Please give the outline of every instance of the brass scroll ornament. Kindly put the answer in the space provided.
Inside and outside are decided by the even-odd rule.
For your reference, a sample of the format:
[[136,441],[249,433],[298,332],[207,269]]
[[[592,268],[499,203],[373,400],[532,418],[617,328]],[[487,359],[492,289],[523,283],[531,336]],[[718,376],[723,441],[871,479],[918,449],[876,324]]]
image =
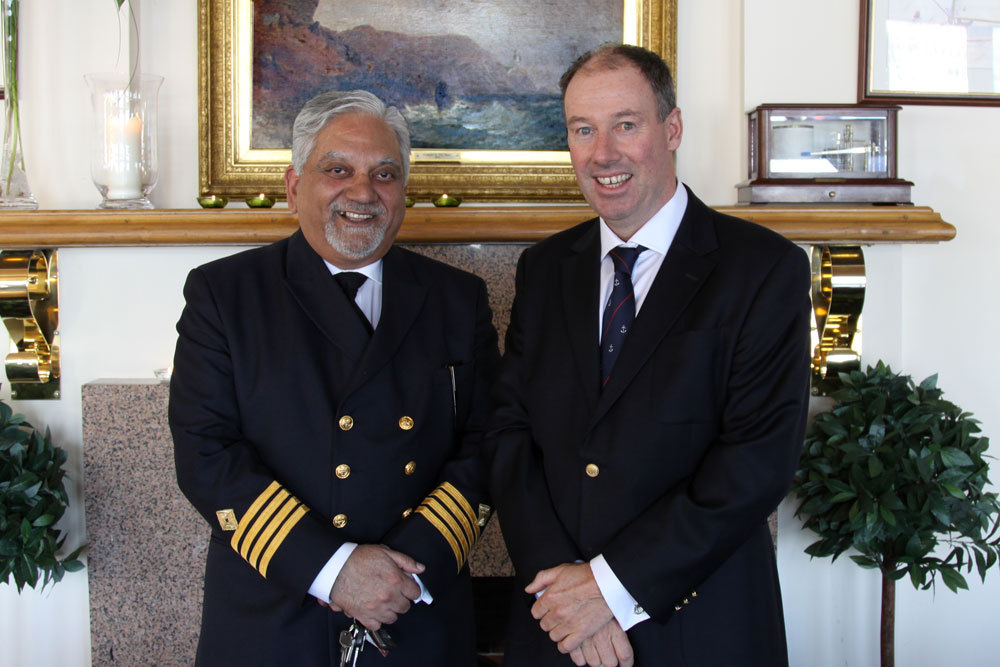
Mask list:
[[840,386],[839,373],[860,369],[861,341],[860,319],[865,297],[866,279],[863,251],[860,246],[813,246],[811,251],[812,267],[812,302],[815,324],[813,335],[814,348],[812,362],[812,394],[825,395]]
[[59,398],[58,286],[56,250],[0,250],[0,315],[10,335],[10,352],[6,358],[6,373],[11,385],[11,397],[17,399],[42,399]]

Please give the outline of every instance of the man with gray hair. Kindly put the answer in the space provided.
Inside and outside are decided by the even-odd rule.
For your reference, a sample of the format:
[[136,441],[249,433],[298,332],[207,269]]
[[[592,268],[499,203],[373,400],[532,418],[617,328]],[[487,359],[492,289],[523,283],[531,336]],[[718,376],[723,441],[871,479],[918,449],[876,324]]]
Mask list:
[[287,239],[200,266],[188,275],[172,377],[169,412],[179,487],[212,527],[206,570],[198,664],[341,664],[341,634],[350,627],[388,630],[396,646],[384,660],[374,647],[362,652],[358,664],[473,665],[475,635],[467,558],[489,513],[477,450],[484,425],[486,396],[498,363],[497,341],[482,279],[392,245],[404,216],[404,190],[409,168],[409,133],[399,112],[365,91],[322,93],[305,104],[293,126],[293,162],[284,175],[289,208],[298,214],[299,230]]

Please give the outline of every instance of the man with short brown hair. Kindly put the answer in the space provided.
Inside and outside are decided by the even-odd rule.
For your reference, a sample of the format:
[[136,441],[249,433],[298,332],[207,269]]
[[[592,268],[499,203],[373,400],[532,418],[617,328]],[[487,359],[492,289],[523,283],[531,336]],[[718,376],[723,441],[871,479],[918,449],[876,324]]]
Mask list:
[[601,216],[548,238],[524,252],[517,267],[516,292],[488,438],[493,492],[507,546],[526,594],[515,602],[505,655],[514,665],[783,665],[787,663],[779,584],[767,518],[787,492],[801,446],[809,393],[809,268],[804,252],[774,232],[711,210],[675,178],[674,155],[684,132],[668,66],[655,54],[634,46],[607,46],[581,57],[561,80],[571,162],[584,197]]

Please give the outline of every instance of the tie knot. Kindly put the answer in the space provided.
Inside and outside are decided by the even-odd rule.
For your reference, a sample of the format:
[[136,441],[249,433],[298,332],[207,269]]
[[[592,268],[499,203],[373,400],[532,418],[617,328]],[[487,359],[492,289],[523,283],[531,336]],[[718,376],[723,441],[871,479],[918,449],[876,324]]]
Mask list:
[[351,298],[352,302],[356,297],[357,293],[361,286],[367,279],[365,275],[357,272],[339,272],[334,277],[350,300]]
[[637,258],[642,251],[647,249],[641,245],[633,247],[619,246],[611,250],[609,253],[614,264],[615,271],[624,271],[630,275],[637,259]]

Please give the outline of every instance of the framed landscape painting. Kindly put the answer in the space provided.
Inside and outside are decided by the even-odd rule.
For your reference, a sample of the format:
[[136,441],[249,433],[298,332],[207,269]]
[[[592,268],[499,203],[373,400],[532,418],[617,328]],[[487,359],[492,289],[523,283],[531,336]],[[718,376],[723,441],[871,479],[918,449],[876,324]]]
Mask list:
[[475,201],[568,201],[581,199],[569,164],[558,84],[559,77],[576,57],[606,41],[640,44],[661,54],[673,68],[676,55],[676,0],[242,0],[199,0],[200,191],[236,197],[260,193],[283,196],[283,172],[290,162],[291,124],[303,103],[322,90],[365,88],[401,110],[410,127],[413,141],[409,195],[419,199],[447,192]]

